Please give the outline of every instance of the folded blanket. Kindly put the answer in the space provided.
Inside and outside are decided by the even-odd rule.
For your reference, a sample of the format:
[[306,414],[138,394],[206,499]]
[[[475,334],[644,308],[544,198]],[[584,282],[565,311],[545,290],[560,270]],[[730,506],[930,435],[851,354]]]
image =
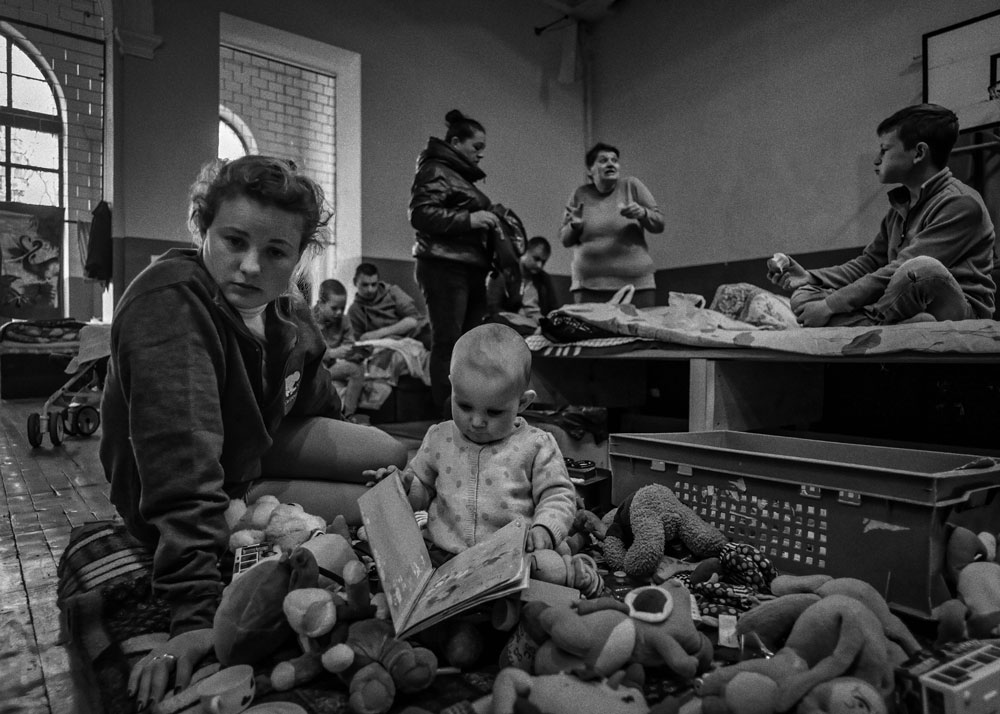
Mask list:
[[638,309],[605,303],[583,303],[563,306],[560,311],[612,334],[690,346],[718,348],[756,348],[797,354],[858,356],[907,352],[987,354],[1000,354],[1000,322],[992,320],[969,320],[874,326],[767,329],[735,319],[716,311],[685,304]]
[[789,299],[748,283],[721,284],[715,294],[709,308],[733,318],[766,329],[794,329],[799,327],[797,319],[791,308]]
[[[405,366],[406,373],[422,381],[429,386],[430,382],[428,365],[429,351],[418,340],[408,338],[386,338],[357,342],[356,346],[367,346],[376,350],[376,354],[382,350],[388,350],[398,355],[402,359]],[[375,354],[368,360],[369,373],[366,375],[370,377],[387,378],[391,376],[384,374],[373,374]],[[398,378],[399,374],[394,374],[391,378]]]

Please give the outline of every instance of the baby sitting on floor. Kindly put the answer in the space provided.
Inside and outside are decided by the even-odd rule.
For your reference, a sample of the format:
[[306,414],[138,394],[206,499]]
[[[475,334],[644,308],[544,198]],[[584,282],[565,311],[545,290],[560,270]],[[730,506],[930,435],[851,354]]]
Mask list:
[[[399,476],[414,510],[427,510],[431,557],[439,562],[485,539],[520,515],[530,523],[527,551],[553,548],[566,538],[576,513],[575,492],[559,447],[551,434],[528,424],[519,413],[533,401],[536,392],[528,388],[532,359],[525,341],[514,329],[498,324],[482,324],[462,336],[454,347],[450,368],[452,419],[430,427],[419,450]],[[395,466],[365,473],[376,481],[398,471]]]

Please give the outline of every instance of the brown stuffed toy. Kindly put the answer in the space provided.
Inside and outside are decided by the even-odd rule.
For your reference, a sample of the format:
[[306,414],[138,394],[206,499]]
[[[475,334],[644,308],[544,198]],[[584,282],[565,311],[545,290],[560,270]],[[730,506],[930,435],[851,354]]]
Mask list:
[[[779,596],[785,596],[797,593],[814,593],[820,597],[824,597],[835,594],[849,596],[863,603],[878,619],[884,634],[909,657],[921,651],[921,645],[901,620],[891,612],[883,596],[870,584],[860,579],[845,577],[836,578],[826,575],[800,576],[787,575],[780,575],[771,582],[772,593]],[[893,659],[900,661],[905,658],[893,653]]]
[[678,499],[671,489],[658,483],[642,487],[626,498],[616,510],[603,539],[603,550],[606,561],[611,568],[624,571],[632,577],[643,578],[653,574],[664,555],[669,555],[668,549],[681,549],[682,553],[700,559],[717,556],[727,539],[720,531],[706,522]]
[[613,598],[575,601],[569,604],[548,606],[530,602],[524,609],[526,628],[542,641],[534,659],[535,675],[573,670],[606,678],[633,663],[648,666],[664,665],[681,676],[689,678],[707,669],[712,660],[713,648],[707,637],[696,629],[691,614],[691,595],[680,582],[673,580],[658,586],[647,586],[628,593],[625,604]]
[[801,612],[782,648],[768,659],[751,659],[713,671],[704,678],[697,691],[702,698],[702,711],[706,714],[772,714],[789,711],[818,686],[841,677],[848,677],[865,683],[877,693],[881,711],[885,711],[887,698],[893,690],[894,663],[891,656],[889,641],[877,616],[859,600],[847,595],[833,594],[821,598]]
[[238,664],[255,664],[263,661],[289,644],[293,644],[296,634],[282,611],[282,602],[289,592],[299,588],[315,586],[318,580],[318,567],[314,556],[307,549],[299,548],[289,554],[282,554],[281,558],[262,561],[243,573],[224,589],[221,601],[214,618],[213,630],[215,653],[223,667]]

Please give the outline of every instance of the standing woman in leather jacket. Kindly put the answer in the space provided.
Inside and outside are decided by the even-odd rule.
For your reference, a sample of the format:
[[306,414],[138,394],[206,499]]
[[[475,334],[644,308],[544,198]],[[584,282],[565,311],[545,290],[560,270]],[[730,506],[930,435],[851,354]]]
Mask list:
[[418,158],[409,207],[409,221],[417,233],[413,253],[416,259],[415,276],[425,299],[432,331],[430,367],[432,397],[436,407],[446,414],[450,397],[449,367],[453,346],[460,336],[481,322],[487,313],[486,279],[489,268],[489,256],[486,249],[488,232],[499,227],[499,218],[490,210],[491,200],[473,184],[486,177],[479,165],[486,147],[486,135],[482,124],[455,109],[446,114],[447,131],[443,140],[432,136]]

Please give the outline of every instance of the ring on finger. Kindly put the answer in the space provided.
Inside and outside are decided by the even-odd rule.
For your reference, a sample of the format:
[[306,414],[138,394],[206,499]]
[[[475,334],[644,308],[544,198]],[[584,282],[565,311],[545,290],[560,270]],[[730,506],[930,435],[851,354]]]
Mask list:
[[156,655],[152,657],[152,661],[162,661],[160,660],[174,661],[177,659],[175,655],[168,653],[161,653],[163,654]]

